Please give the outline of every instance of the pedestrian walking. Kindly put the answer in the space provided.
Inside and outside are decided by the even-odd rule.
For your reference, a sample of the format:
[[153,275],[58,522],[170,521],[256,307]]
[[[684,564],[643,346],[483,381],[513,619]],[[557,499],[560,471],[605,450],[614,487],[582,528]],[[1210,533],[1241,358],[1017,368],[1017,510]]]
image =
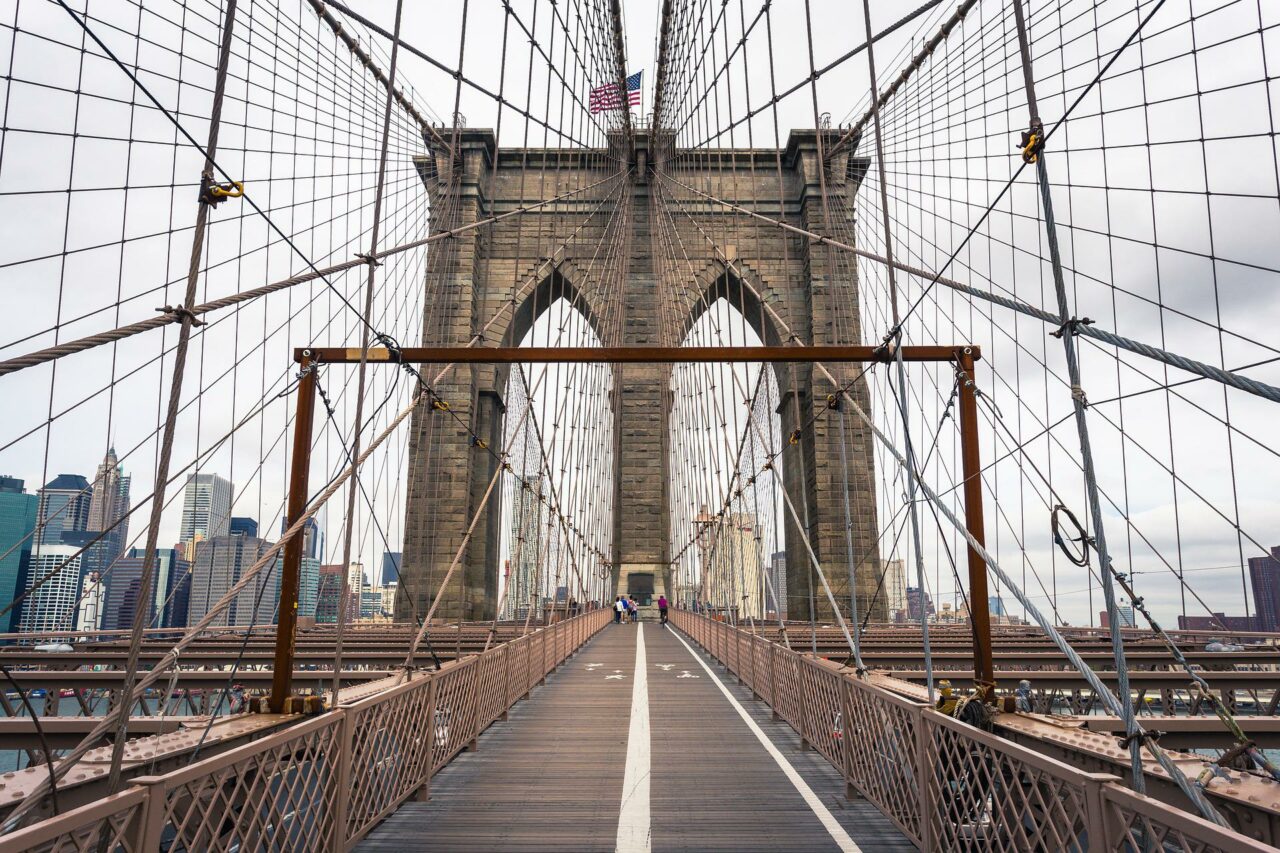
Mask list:
[[623,613],[627,610],[623,600],[622,596],[616,596],[614,604],[614,621],[616,625],[622,622]]
[[660,617],[660,624],[664,626],[668,623],[668,602],[664,595],[660,595],[658,599],[658,605]]
[[637,623],[639,620],[638,606],[633,596],[628,596],[627,603],[632,623]]

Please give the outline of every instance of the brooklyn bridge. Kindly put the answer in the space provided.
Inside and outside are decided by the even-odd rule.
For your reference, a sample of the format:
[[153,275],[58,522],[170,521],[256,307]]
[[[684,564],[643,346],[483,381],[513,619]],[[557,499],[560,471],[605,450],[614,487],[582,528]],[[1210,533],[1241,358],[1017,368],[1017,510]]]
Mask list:
[[458,0],[429,4],[316,0],[14,0],[0,9],[0,290],[5,308],[0,358],[0,851],[759,850],[1260,851],[1280,848],[1280,445],[1275,439],[1280,390],[1280,153],[1274,104],[1280,13],[1260,0],[928,0],[913,8],[880,0]]

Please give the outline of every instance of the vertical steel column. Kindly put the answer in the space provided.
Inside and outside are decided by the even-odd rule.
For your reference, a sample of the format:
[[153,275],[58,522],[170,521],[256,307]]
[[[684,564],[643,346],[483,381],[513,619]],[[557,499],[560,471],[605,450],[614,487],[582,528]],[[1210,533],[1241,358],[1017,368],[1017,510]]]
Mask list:
[[[284,713],[291,690],[291,682],[296,643],[296,632],[301,563],[306,536],[305,527],[284,544],[276,641],[273,665],[272,690],[269,700],[269,709],[275,713]],[[308,496],[312,429],[317,383],[317,364],[307,349],[303,354],[299,379],[288,496],[285,520],[287,530],[305,514]]]
[[[975,541],[985,547],[984,521],[974,357],[971,348],[957,350],[959,396],[959,420],[960,424],[965,524]],[[987,702],[995,699],[995,682],[987,583],[987,569],[985,561],[971,543],[967,548],[969,581],[969,607],[973,638],[975,687]]]

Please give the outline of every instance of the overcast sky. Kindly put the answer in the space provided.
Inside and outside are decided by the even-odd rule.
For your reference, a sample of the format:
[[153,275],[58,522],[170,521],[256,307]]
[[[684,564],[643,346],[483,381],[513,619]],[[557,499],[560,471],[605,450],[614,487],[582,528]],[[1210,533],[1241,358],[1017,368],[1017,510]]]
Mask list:
[[[1275,9],[1268,4],[1193,4],[1202,15],[1192,27],[1189,0],[1170,0],[1054,141],[1049,160],[1072,309],[1123,335],[1229,368],[1274,357],[1280,236],[1274,120],[1265,78],[1276,62]],[[151,316],[157,306],[179,302],[190,246],[192,184],[201,162],[110,62],[80,53],[83,35],[55,4],[26,3],[5,18],[0,54],[14,80],[3,91],[8,128],[0,154],[0,295],[6,310],[3,359],[51,344],[56,317],[64,340]],[[1080,344],[1100,483],[1108,496],[1108,534],[1120,566],[1134,571],[1158,614],[1172,622],[1184,598],[1168,570],[1181,571],[1213,610],[1244,612],[1241,561],[1280,541],[1275,404],[1204,381],[1111,403],[1108,399],[1189,378],[1150,360]],[[360,78],[341,44],[306,48],[323,28],[303,1],[286,0],[276,21],[269,3],[251,6],[238,55],[254,58],[231,87],[225,159],[299,249],[291,252],[244,206],[229,201],[216,212],[200,299],[238,292],[306,269],[299,252],[320,264],[341,261],[366,248],[381,98],[375,81]],[[986,422],[983,460],[1004,459],[988,476],[988,536],[1002,564],[1032,590],[1055,587],[1063,618],[1086,624],[1102,605],[1085,574],[1053,553],[1042,470],[1077,514],[1086,515],[1061,345],[1042,323],[934,288],[905,328],[908,342],[971,340],[985,348],[979,378],[1015,439]],[[1019,163],[1013,145],[1027,117],[1005,4],[983,2],[916,81],[904,87],[884,115],[895,252],[905,261],[937,270]],[[167,395],[168,373],[154,362],[174,335],[153,333],[0,380],[7,413],[0,468],[35,487],[59,473],[91,474],[109,441],[129,457],[136,501],[150,491],[159,403]],[[186,387],[207,389],[180,422],[175,458],[185,465],[290,381],[289,351],[303,342],[357,343],[360,330],[334,293],[360,298],[363,268],[223,314],[197,337]],[[204,140],[217,3],[192,5],[182,32],[179,4],[120,5],[94,11],[96,29],[199,140]],[[1135,25],[1134,1],[1031,3],[1042,116],[1051,124]],[[947,271],[961,281],[1056,311],[1038,202],[1029,169]],[[232,478],[242,493],[235,509],[278,531],[291,400],[274,400],[201,466]],[[503,6],[495,0],[471,0],[463,70],[484,87],[523,92],[530,58],[527,39],[513,36],[502,64]],[[371,511],[359,507],[355,552],[370,564],[401,536],[405,429],[370,464]],[[411,158],[423,148],[410,122],[396,113],[383,246],[423,235],[426,209]],[[408,343],[420,335],[424,255],[413,251],[382,266],[376,325]],[[458,63],[462,1],[405,4],[403,39],[451,67]],[[775,3],[773,69],[780,90],[809,74],[803,2]],[[863,40],[864,27],[855,3],[813,2],[815,66],[821,67]],[[818,81],[819,109],[840,123],[863,115],[869,85],[861,55]],[[628,70],[644,72],[645,110],[652,102],[658,9],[655,1],[624,3]],[[400,76],[430,120],[453,112],[454,80],[419,59],[402,53]],[[912,374],[916,445],[931,441],[952,383],[947,370]],[[891,78],[955,4],[945,3],[876,47],[881,83]],[[882,265],[862,260],[856,265],[866,340],[876,341],[889,325],[887,280]],[[878,179],[873,168],[857,198],[855,236],[864,248],[882,251]],[[954,600],[953,584],[937,530],[925,530],[928,585],[939,600]],[[372,379],[380,429],[407,399],[407,385],[388,370]],[[768,90],[769,57],[757,32],[749,41],[747,72],[756,106]],[[953,484],[958,456],[949,425],[926,477],[941,490]],[[902,483],[883,455],[879,472],[882,526],[902,507]],[[780,133],[813,124],[808,88],[779,103]],[[494,101],[464,86],[459,110],[471,126],[495,125]],[[316,488],[342,463],[336,430],[325,428],[312,477]],[[352,422],[354,371],[327,374],[341,425]],[[720,143],[773,145],[772,117],[765,113]],[[874,373],[876,418],[900,441],[885,379]],[[394,3],[355,3],[362,13],[390,30]],[[906,13],[902,3],[873,2],[874,30]],[[526,125],[508,109],[501,144],[521,145]],[[332,549],[340,540],[339,502],[322,516]],[[926,280],[898,276],[904,305],[921,295]],[[179,506],[165,513],[160,542],[176,539]],[[1008,451],[1050,423],[1060,424],[1020,455]],[[743,12],[733,2],[727,26],[733,43]],[[389,46],[374,36],[371,53],[385,67]],[[325,113],[323,134],[306,122],[311,109]],[[1249,374],[1279,384],[1273,363]],[[546,62],[534,59],[534,80],[545,88]],[[326,138],[324,156],[308,148],[307,136]],[[534,4],[512,3],[530,25]],[[550,118],[555,109],[536,101],[530,111]],[[528,144],[544,145],[542,129],[532,128]],[[1189,595],[1187,613],[1204,613]]]

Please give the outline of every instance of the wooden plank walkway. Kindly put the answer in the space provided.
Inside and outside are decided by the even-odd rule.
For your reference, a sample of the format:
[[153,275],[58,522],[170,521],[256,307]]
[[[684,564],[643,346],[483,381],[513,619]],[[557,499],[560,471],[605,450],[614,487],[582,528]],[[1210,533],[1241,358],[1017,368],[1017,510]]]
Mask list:
[[[508,721],[495,724],[480,739],[478,752],[462,754],[433,778],[430,802],[405,804],[357,847],[369,853],[428,851],[606,851],[618,850],[618,826],[628,754],[635,760],[640,746],[629,745],[638,633],[643,633],[647,663],[649,730],[649,839],[652,851],[766,851],[911,850],[915,847],[869,802],[845,800],[842,776],[816,752],[801,749],[798,736],[713,663],[709,674],[693,649],[682,644],[675,632],[647,622],[642,632],[632,625],[610,626],[536,690],[531,700],[513,707]],[[725,687],[809,793],[809,801],[716,683]],[[818,812],[828,814],[834,830],[823,824]]]

